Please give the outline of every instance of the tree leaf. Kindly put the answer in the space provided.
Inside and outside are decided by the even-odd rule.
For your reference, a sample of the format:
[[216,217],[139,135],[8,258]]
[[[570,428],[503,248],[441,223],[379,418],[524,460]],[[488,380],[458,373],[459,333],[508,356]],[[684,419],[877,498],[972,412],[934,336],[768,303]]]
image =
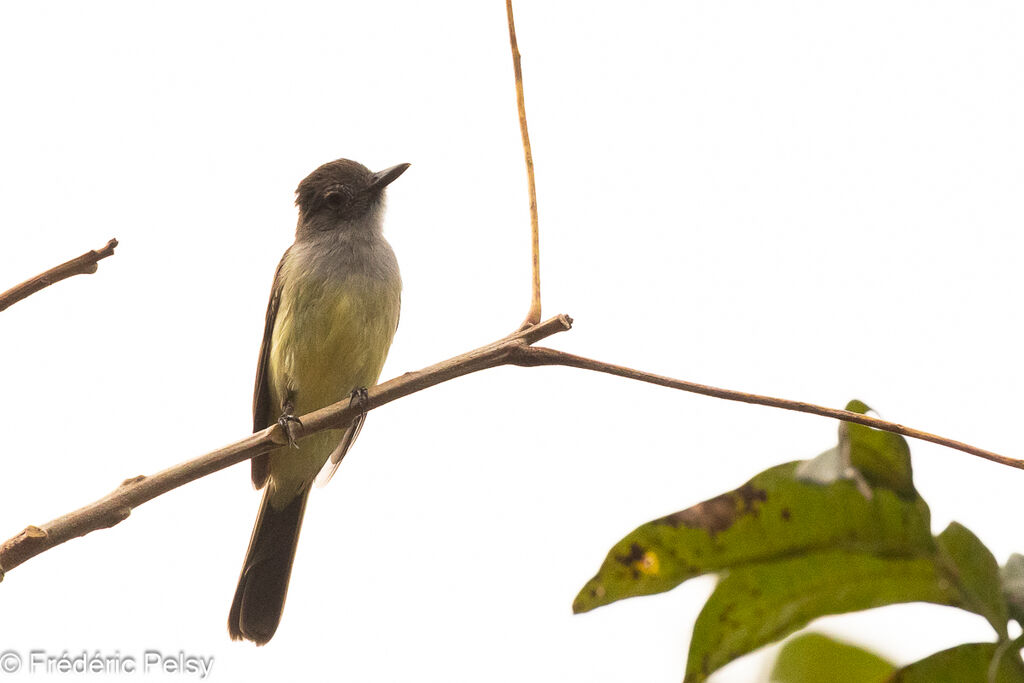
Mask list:
[[[992,643],[972,643],[957,646],[934,654],[899,670],[889,679],[889,683],[1024,683],[1024,669],[1018,653],[1011,648],[1000,652],[999,645]],[[989,677],[997,653],[1000,657],[994,679]]]
[[818,633],[806,633],[789,639],[779,652],[770,676],[771,683],[819,683],[823,681],[834,683],[885,683],[896,669],[893,664],[873,653],[861,648]]
[[798,630],[817,617],[856,611],[889,604],[920,601],[956,606],[959,601],[959,591],[940,575],[931,557],[886,558],[864,553],[834,550],[738,568],[725,574],[698,616],[691,641],[685,679],[689,683],[703,681],[713,672],[735,659]]
[[905,556],[934,553],[928,506],[919,497],[908,501],[885,487],[866,498],[850,480],[821,485],[796,478],[797,463],[787,463],[762,472],[737,489],[639,527],[613,546],[595,577],[585,585],[572,605],[577,614],[625,598],[668,591],[691,577],[751,563],[767,561],[797,553],[833,549]]
[[983,616],[989,621],[1002,640],[1007,638],[1008,607],[1004,597],[999,565],[989,549],[967,528],[957,522],[953,522],[936,538],[941,555],[936,558],[941,567],[951,572],[951,577],[960,590],[965,608]]

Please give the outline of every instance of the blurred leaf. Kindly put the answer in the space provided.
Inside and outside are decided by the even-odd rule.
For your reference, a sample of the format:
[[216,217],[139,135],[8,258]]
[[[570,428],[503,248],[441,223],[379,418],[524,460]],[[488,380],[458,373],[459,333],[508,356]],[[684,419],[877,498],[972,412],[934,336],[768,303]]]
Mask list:
[[866,403],[857,399],[853,399],[846,404],[845,410],[863,415],[872,410]]
[[828,551],[730,570],[722,579],[698,616],[691,641],[685,681],[696,683],[731,661],[764,645],[782,638],[821,616],[856,611],[889,604],[920,601],[946,605],[958,605],[958,590],[941,577],[930,557],[905,559],[887,558],[847,551]]
[[856,646],[842,642],[821,634],[807,633],[795,637],[787,641],[779,653],[770,676],[771,683],[819,683],[826,681],[833,683],[885,683],[896,669],[894,665],[873,653]]
[[1024,555],[1013,553],[1001,571],[1004,595],[1013,618],[1019,622],[1024,622]]
[[[666,591],[695,576],[715,571],[723,575],[697,619],[690,644],[686,681],[701,681],[730,661],[799,630],[818,617],[898,603],[923,601],[964,608],[984,616],[1005,641],[1010,597],[1024,602],[1024,557],[1009,564],[1002,578],[992,553],[966,528],[953,522],[937,539],[931,535],[929,509],[913,487],[909,448],[901,436],[846,422],[841,423],[839,445],[810,462],[787,463],[762,472],[739,488],[636,528],[613,547],[595,577],[578,593],[572,608],[579,614],[624,598]],[[873,656],[856,648],[820,639],[816,641],[797,640],[776,671],[794,680],[841,680],[835,672],[816,674],[814,666],[836,666],[852,680],[866,680],[847,664],[835,665],[840,651],[869,661]],[[837,652],[817,657],[810,653],[812,647],[831,648]],[[863,414],[869,407],[856,400],[847,409]]]
[[[917,494],[913,484],[910,450],[906,440],[900,435],[849,422],[840,422],[840,443],[848,439],[850,464],[860,472],[872,487],[885,487],[895,491],[905,498],[914,498]],[[871,409],[861,401],[853,400],[846,406],[846,410],[865,415]]]
[[960,645],[937,653],[901,669],[892,676],[889,683],[1024,683],[1024,670],[1018,653],[1011,648],[1002,652],[994,679],[989,678],[990,669],[1000,647],[993,643],[973,643]]
[[964,608],[984,616],[1003,640],[1007,638],[1008,609],[1003,592],[1003,586],[997,561],[990,551],[970,530],[956,522],[952,522],[937,538],[939,548],[945,556],[938,559],[951,572],[964,600]]
[[667,591],[686,580],[705,573],[788,556],[801,552],[834,549],[901,556],[934,553],[928,508],[922,499],[906,500],[887,489],[880,489],[868,499],[848,480],[823,486],[795,478],[798,463],[787,463],[762,472],[737,489],[637,528],[613,547],[595,577],[586,584],[573,603],[574,612],[584,612],[624,598]]

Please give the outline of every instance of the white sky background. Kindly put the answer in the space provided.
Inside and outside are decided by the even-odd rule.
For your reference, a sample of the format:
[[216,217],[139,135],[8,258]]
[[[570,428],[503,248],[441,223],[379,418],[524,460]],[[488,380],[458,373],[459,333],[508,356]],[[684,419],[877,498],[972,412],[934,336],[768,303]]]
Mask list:
[[[559,348],[676,377],[836,406],[860,397],[888,418],[1022,458],[1020,308],[1024,162],[1024,8],[1014,2],[561,2],[518,0],[517,13],[540,203],[545,317],[564,311],[576,318],[575,330],[548,341]],[[96,499],[128,476],[152,472],[246,436],[253,378],[272,272],[294,229],[293,188],[316,165],[344,155],[378,169],[408,160],[413,167],[391,187],[386,229],[405,279],[402,320],[383,378],[425,366],[501,336],[520,322],[528,304],[528,213],[503,2],[338,1],[327,3],[4,3],[0,10],[0,290],[116,236],[122,244],[96,275],[64,281],[0,315],[0,518],[3,538]],[[829,420],[715,400],[574,370],[505,368],[454,381],[376,410],[337,477],[310,502],[282,626],[267,648],[229,642],[225,620],[259,501],[243,464],[141,506],[125,523],[45,553],[11,572],[0,586],[0,649],[141,654],[146,648],[216,657],[212,680],[473,681],[680,681],[691,627],[714,581],[697,579],[665,595],[626,601],[574,618],[569,604],[616,540],[639,524],[722,492],[779,462],[812,456],[834,444],[836,424]],[[1016,522],[1024,474],[932,445],[912,442],[917,485],[932,507],[936,532],[956,518],[977,532],[1001,560],[1024,547]],[[992,638],[981,617],[917,604],[822,620],[816,626],[906,662],[959,642]],[[769,659],[762,652],[722,671],[719,683],[757,680]]]

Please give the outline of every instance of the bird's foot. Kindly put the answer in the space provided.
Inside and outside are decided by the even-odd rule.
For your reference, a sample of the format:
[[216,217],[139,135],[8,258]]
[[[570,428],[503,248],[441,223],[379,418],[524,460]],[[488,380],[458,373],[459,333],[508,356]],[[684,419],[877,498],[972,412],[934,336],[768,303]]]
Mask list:
[[360,387],[353,390],[350,394],[350,406],[359,411],[357,416],[353,419],[353,423],[360,421],[365,418],[367,411],[366,407],[368,400],[368,389],[365,387]]
[[278,424],[284,432],[287,438],[289,447],[298,449],[298,445],[296,440],[295,425],[298,425],[301,429],[302,425],[301,420],[290,412],[287,412],[278,419]]

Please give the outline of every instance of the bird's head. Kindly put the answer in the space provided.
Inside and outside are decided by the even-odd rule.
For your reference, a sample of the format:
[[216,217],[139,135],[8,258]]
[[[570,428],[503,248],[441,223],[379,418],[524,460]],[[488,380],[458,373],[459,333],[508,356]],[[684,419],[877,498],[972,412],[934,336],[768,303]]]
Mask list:
[[410,164],[403,163],[375,173],[360,163],[346,159],[340,159],[321,165],[302,181],[296,190],[296,205],[299,209],[298,234],[313,234],[323,231],[352,229],[363,226],[367,229],[380,229],[380,216],[386,187],[406,170]]

